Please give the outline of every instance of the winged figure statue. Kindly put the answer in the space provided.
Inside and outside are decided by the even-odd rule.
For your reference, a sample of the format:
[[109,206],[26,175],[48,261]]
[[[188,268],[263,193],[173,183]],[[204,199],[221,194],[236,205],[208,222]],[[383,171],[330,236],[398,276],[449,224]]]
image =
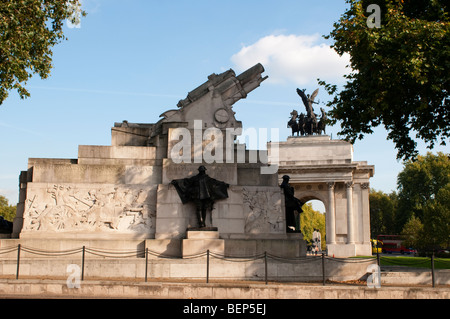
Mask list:
[[[318,95],[319,89],[317,89],[310,95],[305,94],[305,89],[301,90],[297,88],[297,93],[301,98],[305,107],[307,112],[306,116],[298,116],[299,121],[293,118],[288,122],[288,126],[293,129],[293,136],[295,131],[299,132],[303,135],[321,134],[321,131],[325,131],[325,126],[319,131],[317,116],[314,112],[313,104],[320,104],[314,101]],[[324,122],[322,126],[325,125]],[[291,112],[291,116],[293,115]]]
[[315,118],[315,117],[313,105],[315,103],[314,101],[318,94],[319,90],[320,89],[316,89],[311,96],[305,94],[305,90],[296,89],[298,94],[301,98],[305,106],[307,112],[307,116],[310,118],[316,119]]

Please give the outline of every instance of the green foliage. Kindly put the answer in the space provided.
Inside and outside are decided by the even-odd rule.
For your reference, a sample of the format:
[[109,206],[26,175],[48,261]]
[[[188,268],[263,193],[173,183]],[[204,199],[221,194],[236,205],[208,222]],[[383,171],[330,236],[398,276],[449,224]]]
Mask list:
[[[450,184],[450,160],[448,155],[440,152],[436,155],[429,153],[425,156],[419,156],[415,162],[411,160],[406,162],[403,169],[399,174],[397,179],[398,189],[398,208],[396,222],[397,230],[401,231],[406,222],[414,215],[423,223],[425,222],[424,217],[425,209],[432,211],[440,206],[432,200],[437,199],[438,192]],[[431,207],[425,208],[430,205],[438,205]]]
[[416,249],[424,249],[424,243],[422,239],[423,233],[423,226],[422,222],[418,218],[413,215],[404,226],[401,234],[404,238],[403,245],[407,247],[413,247]]
[[[328,113],[332,125],[340,122],[341,128],[339,134],[349,141],[354,142],[373,132],[372,128],[383,125],[388,132],[388,139],[393,141],[398,152],[397,158],[409,159],[417,157],[416,143],[410,135],[415,133],[415,137],[424,141],[431,150],[439,138],[442,146],[450,135],[450,100],[449,96],[450,84],[450,24],[447,1],[439,0],[346,0],[351,5],[334,26],[334,30],[325,38],[334,40],[333,47],[339,55],[349,54],[352,73],[346,76],[347,82],[339,93],[336,86],[319,81],[333,98],[327,105],[333,108]],[[381,9],[381,28],[369,28],[367,24],[368,16],[372,14],[366,11],[369,4],[378,4]]]
[[62,29],[64,21],[72,16],[74,6],[79,6],[79,0],[62,1],[58,0],[14,0],[14,1],[0,1],[0,106],[7,97],[10,90],[17,90],[22,99],[30,95],[23,85],[31,78],[33,74],[38,74],[43,80],[49,76],[52,66],[52,53],[51,48],[56,44],[66,39]]
[[325,250],[326,244],[325,237],[326,233],[325,220],[325,215],[318,212],[313,209],[311,204],[307,203],[302,208],[303,212],[300,216],[300,225],[301,231],[304,237],[308,244],[312,244],[312,236],[315,228],[320,230],[322,240],[321,241],[322,250]]
[[[424,268],[431,269],[431,259],[426,257],[397,257],[399,256],[392,257],[382,256],[380,260],[381,260],[381,266],[401,266],[417,268]],[[447,259],[439,258],[435,258],[434,265],[435,269],[450,269],[450,264]]]
[[387,234],[391,235],[400,234],[405,238],[404,246],[413,247],[421,251],[428,251],[450,247],[450,159],[448,154],[439,153],[435,154],[429,153],[425,156],[418,156],[415,161],[411,160],[404,163],[404,168],[398,175],[398,193],[394,192],[388,195],[380,191],[371,191],[369,197],[370,203],[371,235],[374,239],[378,234]]
[[11,221],[11,223],[16,215],[16,206],[9,205],[8,201],[4,196],[0,195],[0,216],[3,216],[5,220]]
[[413,247],[422,251],[428,251],[441,248],[448,248],[450,245],[450,160],[447,154],[439,153],[435,155],[429,153],[425,156],[418,156],[416,161],[409,160],[405,163],[404,168],[398,175],[398,205],[395,215],[396,232],[401,232],[405,239],[405,245]]
[[429,201],[424,208],[423,225],[423,240],[428,247],[435,248],[441,247],[446,248],[450,248],[450,182],[447,185],[440,189],[434,199]]
[[377,238],[377,235],[384,234],[396,234],[394,225],[395,217],[395,213],[397,209],[397,194],[394,192],[388,195],[381,191],[371,190],[369,196],[370,216],[371,234],[371,238]]

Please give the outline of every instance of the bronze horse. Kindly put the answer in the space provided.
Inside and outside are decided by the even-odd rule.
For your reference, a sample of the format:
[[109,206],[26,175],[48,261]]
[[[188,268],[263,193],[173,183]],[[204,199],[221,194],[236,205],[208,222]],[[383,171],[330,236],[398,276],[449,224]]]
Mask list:
[[[297,111],[295,110],[294,110],[290,113],[291,117],[291,118],[288,123],[288,128],[290,127],[292,130],[292,136],[296,136],[295,135],[296,132],[298,137],[300,133],[302,137],[305,133],[304,128],[304,115],[303,113],[299,116]],[[297,121],[297,119],[298,118],[301,120]]]
[[323,130],[324,135],[325,133],[326,135],[326,130],[327,118],[325,110],[322,107],[321,110],[322,115],[320,120],[317,126],[317,134],[321,135]]
[[297,93],[301,98],[306,110],[307,114],[303,114],[298,115],[298,113],[295,109],[291,113],[291,118],[288,123],[288,127],[292,128],[292,136],[294,136],[296,132],[298,137],[301,133],[301,137],[305,135],[311,136],[315,134],[321,135],[322,133],[326,134],[326,126],[328,121],[327,118],[326,113],[322,107],[321,110],[322,115],[319,121],[317,116],[314,112],[313,104],[319,104],[319,102],[314,102],[320,89],[316,89],[311,96],[309,94],[305,94],[305,90],[297,89]]
[[315,134],[322,135],[322,131],[326,135],[326,130],[327,118],[325,110],[321,108],[322,115],[318,123],[316,116],[312,117],[307,117],[302,112],[299,116],[298,113],[295,109],[290,113],[291,117],[287,124],[288,128],[292,128],[292,136],[295,136],[296,132],[298,136],[303,136],[307,135],[309,136]]

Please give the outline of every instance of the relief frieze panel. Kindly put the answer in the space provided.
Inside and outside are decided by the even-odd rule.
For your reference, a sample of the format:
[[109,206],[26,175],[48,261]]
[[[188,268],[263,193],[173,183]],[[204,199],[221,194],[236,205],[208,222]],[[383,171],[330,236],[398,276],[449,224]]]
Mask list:
[[141,187],[93,187],[89,188],[66,185],[57,184],[45,188],[29,189],[28,198],[25,203],[24,222],[23,231],[60,232],[85,231],[89,232],[96,231],[147,233],[154,231],[156,215],[156,190],[153,186],[145,190]]
[[245,233],[282,233],[284,229],[284,221],[280,206],[281,199],[280,192],[278,189],[276,191],[260,190],[244,187],[243,191],[244,213],[246,217],[245,222]]

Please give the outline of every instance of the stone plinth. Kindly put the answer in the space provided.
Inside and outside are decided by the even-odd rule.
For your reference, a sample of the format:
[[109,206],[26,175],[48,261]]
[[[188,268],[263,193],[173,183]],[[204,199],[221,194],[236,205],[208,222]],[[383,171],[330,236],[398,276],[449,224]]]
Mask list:
[[[346,164],[353,162],[353,147],[351,143],[341,140],[332,140],[328,135],[320,135],[318,136],[294,137],[289,137],[286,142],[271,142],[271,146],[277,144],[279,151],[279,158],[281,166],[290,165],[301,165]],[[300,151],[302,156],[298,156]]]
[[208,227],[203,229],[201,228],[196,228],[188,229],[186,233],[186,238],[189,239],[219,239],[219,233],[217,228],[215,227]]
[[204,253],[208,250],[216,254],[224,255],[225,251],[225,240],[219,238],[219,232],[216,230],[204,230],[206,231],[198,230],[189,230],[185,233],[187,238],[183,240],[182,245],[182,252],[183,258],[187,258],[195,256]]

